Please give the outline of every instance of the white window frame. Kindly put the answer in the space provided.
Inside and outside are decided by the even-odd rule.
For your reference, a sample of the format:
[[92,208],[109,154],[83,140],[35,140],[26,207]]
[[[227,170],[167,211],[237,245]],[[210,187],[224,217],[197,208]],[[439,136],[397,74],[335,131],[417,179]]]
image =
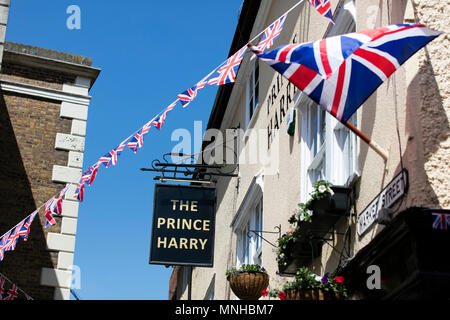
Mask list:
[[[232,229],[236,236],[236,267],[238,268],[243,264],[262,264],[262,245],[263,213],[263,182],[262,175],[258,174],[253,180],[232,223]],[[250,232],[250,230],[257,231],[255,232]]]
[[247,129],[250,125],[257,112],[258,107],[260,106],[259,95],[259,83],[260,73],[259,62],[256,58],[251,68],[249,77],[247,81],[246,90],[246,119],[245,123],[246,123],[245,129]]
[[[349,178],[359,176],[358,160],[357,139],[356,135],[352,133],[340,122],[302,93],[300,91],[296,98],[296,106],[302,114],[301,139],[301,184],[300,201],[305,202],[309,199],[309,195],[313,188],[314,183],[319,180],[317,172],[320,170],[321,178],[326,180],[336,185],[347,185],[350,183]],[[341,6],[335,24],[331,29],[327,37],[331,36],[351,32],[355,24],[352,14]],[[317,115],[325,113],[324,122],[324,127],[325,131],[323,134],[324,140],[322,145],[314,144],[320,140],[320,130],[314,130],[314,126],[318,127],[321,123]],[[356,126],[357,113],[355,112],[352,116],[349,121]]]

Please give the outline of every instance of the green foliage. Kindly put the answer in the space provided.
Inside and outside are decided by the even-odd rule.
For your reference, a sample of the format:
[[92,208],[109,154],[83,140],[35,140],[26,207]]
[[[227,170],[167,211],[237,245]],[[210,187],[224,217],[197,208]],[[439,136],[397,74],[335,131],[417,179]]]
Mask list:
[[318,289],[321,285],[320,281],[316,279],[316,276],[312,273],[306,267],[303,267],[299,268],[295,276],[295,277],[294,281],[290,281],[286,283],[283,287],[283,290],[293,289],[300,290]]
[[296,212],[292,215],[288,221],[291,225],[295,225],[294,230],[289,232],[278,239],[277,255],[277,259],[279,266],[286,266],[288,258],[287,245],[292,239],[299,238],[301,230],[298,227],[298,223],[302,221],[311,222],[312,217],[313,213],[310,209],[312,201],[322,199],[334,194],[330,187],[332,184],[324,180],[320,180],[314,184],[314,190],[310,194],[311,198],[305,203],[299,203]]
[[327,197],[334,194],[331,188],[331,183],[324,180],[319,180],[314,185],[314,190],[310,194],[310,199],[305,203],[299,203],[298,206],[299,208],[294,215],[291,216],[288,223],[295,224],[301,221],[311,222],[311,220],[313,213],[309,208],[311,207],[311,203],[315,200],[319,200]]
[[297,270],[294,280],[286,282],[283,286],[283,290],[281,291],[277,289],[273,289],[267,294],[271,297],[277,297],[280,292],[286,292],[286,290],[308,290],[319,289],[323,290],[327,292],[333,292],[338,294],[342,297],[347,297],[347,292],[346,288],[344,284],[344,278],[341,276],[337,276],[334,274],[330,275],[327,273],[321,278],[309,271],[308,267],[302,267]]
[[262,267],[256,264],[242,264],[239,269],[234,268],[230,268],[232,269],[226,271],[226,275],[227,279],[232,275],[234,274],[245,273],[258,273],[267,274],[267,271]]

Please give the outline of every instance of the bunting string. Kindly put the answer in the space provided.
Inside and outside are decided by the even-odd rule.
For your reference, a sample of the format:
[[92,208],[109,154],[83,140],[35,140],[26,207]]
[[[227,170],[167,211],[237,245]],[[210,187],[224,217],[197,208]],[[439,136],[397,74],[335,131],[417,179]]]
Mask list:
[[[113,166],[117,165],[118,158],[125,148],[128,147],[135,153],[144,145],[144,136],[149,132],[151,127],[153,126],[160,130],[165,122],[168,112],[174,109],[179,101],[184,109],[196,98],[198,91],[208,85],[222,85],[235,82],[238,70],[246,52],[248,44],[254,41],[262,35],[261,41],[253,49],[257,50],[257,53],[261,53],[273,46],[275,40],[281,33],[287,15],[305,0],[301,0],[293,6],[266,28],[254,37],[244,46],[215,68],[206,76],[194,85],[185,91],[177,95],[177,99],[132,134],[125,139],[116,147],[98,159],[98,161],[83,172],[79,182],[76,184],[76,188],[73,198],[83,203],[84,198],[84,191],[85,185],[91,186],[97,176],[100,166],[103,165],[107,168],[112,164]],[[44,208],[45,228],[55,225],[54,214],[62,216],[62,205],[63,199],[69,188],[70,184],[67,184],[64,188],[44,203],[18,224],[0,237],[0,261],[3,260],[5,252],[14,250],[16,246],[18,238],[22,237],[25,242],[28,237],[32,221],[42,208]],[[331,17],[324,15],[329,13],[329,11],[322,13],[318,8],[331,1],[329,0],[317,0],[319,1],[308,0],[310,4],[328,19]]]
[[[14,300],[18,298],[20,292],[24,295],[27,300],[32,300],[34,299],[30,296],[11,281],[5,276],[1,273],[0,274],[0,300]],[[5,284],[6,280],[10,285],[10,288],[6,291]]]

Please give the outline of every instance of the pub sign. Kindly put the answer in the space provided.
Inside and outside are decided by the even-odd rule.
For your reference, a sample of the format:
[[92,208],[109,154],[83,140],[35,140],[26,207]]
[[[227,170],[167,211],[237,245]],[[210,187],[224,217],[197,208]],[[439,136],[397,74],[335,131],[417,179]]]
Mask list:
[[155,184],[155,189],[150,258],[150,264],[177,265],[183,265],[209,267],[213,267],[214,249],[215,215],[216,191],[214,187],[187,186],[177,185]]

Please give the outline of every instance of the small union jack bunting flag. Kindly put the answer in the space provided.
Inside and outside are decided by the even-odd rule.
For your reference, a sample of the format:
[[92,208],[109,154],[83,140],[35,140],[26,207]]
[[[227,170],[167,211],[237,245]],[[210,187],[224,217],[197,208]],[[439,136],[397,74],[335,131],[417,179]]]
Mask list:
[[216,72],[217,68],[216,68],[194,86],[185,91],[177,96],[178,100],[177,100],[168,107],[172,107],[169,111],[173,108],[177,101],[179,100],[181,103],[183,108],[187,107],[195,98],[197,95],[199,90],[203,89],[208,83],[212,75]]
[[102,157],[100,158],[98,162],[104,165],[105,165],[107,169],[111,164],[116,165],[118,160],[118,158],[125,147],[129,138],[127,138],[119,144],[119,146],[112,150],[108,153]]
[[84,188],[85,184],[80,182],[77,186],[76,190],[74,194],[74,198],[80,201],[81,202],[83,202],[84,194]]
[[268,52],[256,54],[263,60],[284,76],[297,87],[341,122],[345,123],[376,89],[412,55],[442,33],[427,28],[423,25],[417,24],[402,24],[336,36],[307,43],[282,46]]
[[235,82],[238,71],[239,68],[245,54],[247,47],[245,46],[238,51],[229,58],[222,64],[218,68],[217,70],[211,77],[208,81],[208,84],[212,84],[221,85]]
[[446,213],[438,213],[434,212],[432,213],[433,221],[432,228],[435,229],[447,230],[450,229],[450,214]]
[[[176,105],[176,104],[178,101],[178,99],[172,103],[165,109],[163,113],[156,118],[154,119],[156,120],[151,121],[152,125],[159,129],[160,130],[166,118],[168,112],[172,110]],[[181,99],[180,100],[181,102]]]
[[18,296],[18,287],[14,284],[12,284],[12,286],[7,292],[7,296],[2,300],[15,300]]
[[110,151],[111,159],[111,163],[114,165],[116,165],[119,157],[121,153],[124,149],[126,145],[126,143],[128,139],[126,139],[120,143],[119,146],[114,149]]
[[25,242],[26,240],[27,242],[30,231],[31,225],[34,219],[38,212],[38,209],[31,214],[23,225],[19,232],[20,236],[22,237]]
[[[281,34],[282,30],[287,14],[285,14],[282,16],[274,22],[268,27],[266,28],[259,44],[253,48],[251,50],[257,53],[262,53],[267,49],[271,48],[273,45],[276,38]],[[251,59],[253,60],[256,56],[254,54]]]
[[101,164],[102,163],[98,162],[91,167],[91,172],[92,170],[91,176],[88,182],[89,187],[93,182],[98,172],[98,168]]
[[105,166],[107,168],[108,168],[112,159],[112,157],[110,153],[108,153],[106,154],[99,159],[98,162],[99,162]]
[[0,237],[0,261],[2,261],[4,257],[4,254],[10,242],[10,237],[9,239],[10,233],[12,231],[9,231],[3,235],[1,239]]
[[53,198],[49,200],[48,200],[46,204],[45,205],[44,215],[45,219],[45,228],[47,228],[56,224],[56,222],[53,217],[53,213],[52,206],[55,199]]
[[331,23],[335,24],[332,14],[331,9],[331,1],[329,0],[308,0],[311,5],[316,9],[319,14],[328,19]]
[[24,221],[22,221],[17,225],[15,226],[13,230],[10,234],[9,237],[9,241],[7,245],[6,244],[5,252],[7,251],[11,251],[15,250],[16,245],[18,240],[20,237],[20,231],[23,225]]
[[[5,287],[4,287],[6,279],[4,278],[2,274],[0,274],[0,300],[4,299],[3,298],[3,294],[7,291],[5,291]],[[1,258],[0,260],[1,262]]]
[[197,95],[197,91],[198,91],[197,85],[196,85],[193,87],[188,89],[177,96],[179,99],[181,103],[183,108],[187,107],[190,103],[190,102],[194,100]]
[[144,137],[149,131],[153,123],[152,123],[154,119],[153,119],[148,122],[131,138],[127,144],[127,148],[128,147],[132,149],[134,153],[143,146],[144,142]]

